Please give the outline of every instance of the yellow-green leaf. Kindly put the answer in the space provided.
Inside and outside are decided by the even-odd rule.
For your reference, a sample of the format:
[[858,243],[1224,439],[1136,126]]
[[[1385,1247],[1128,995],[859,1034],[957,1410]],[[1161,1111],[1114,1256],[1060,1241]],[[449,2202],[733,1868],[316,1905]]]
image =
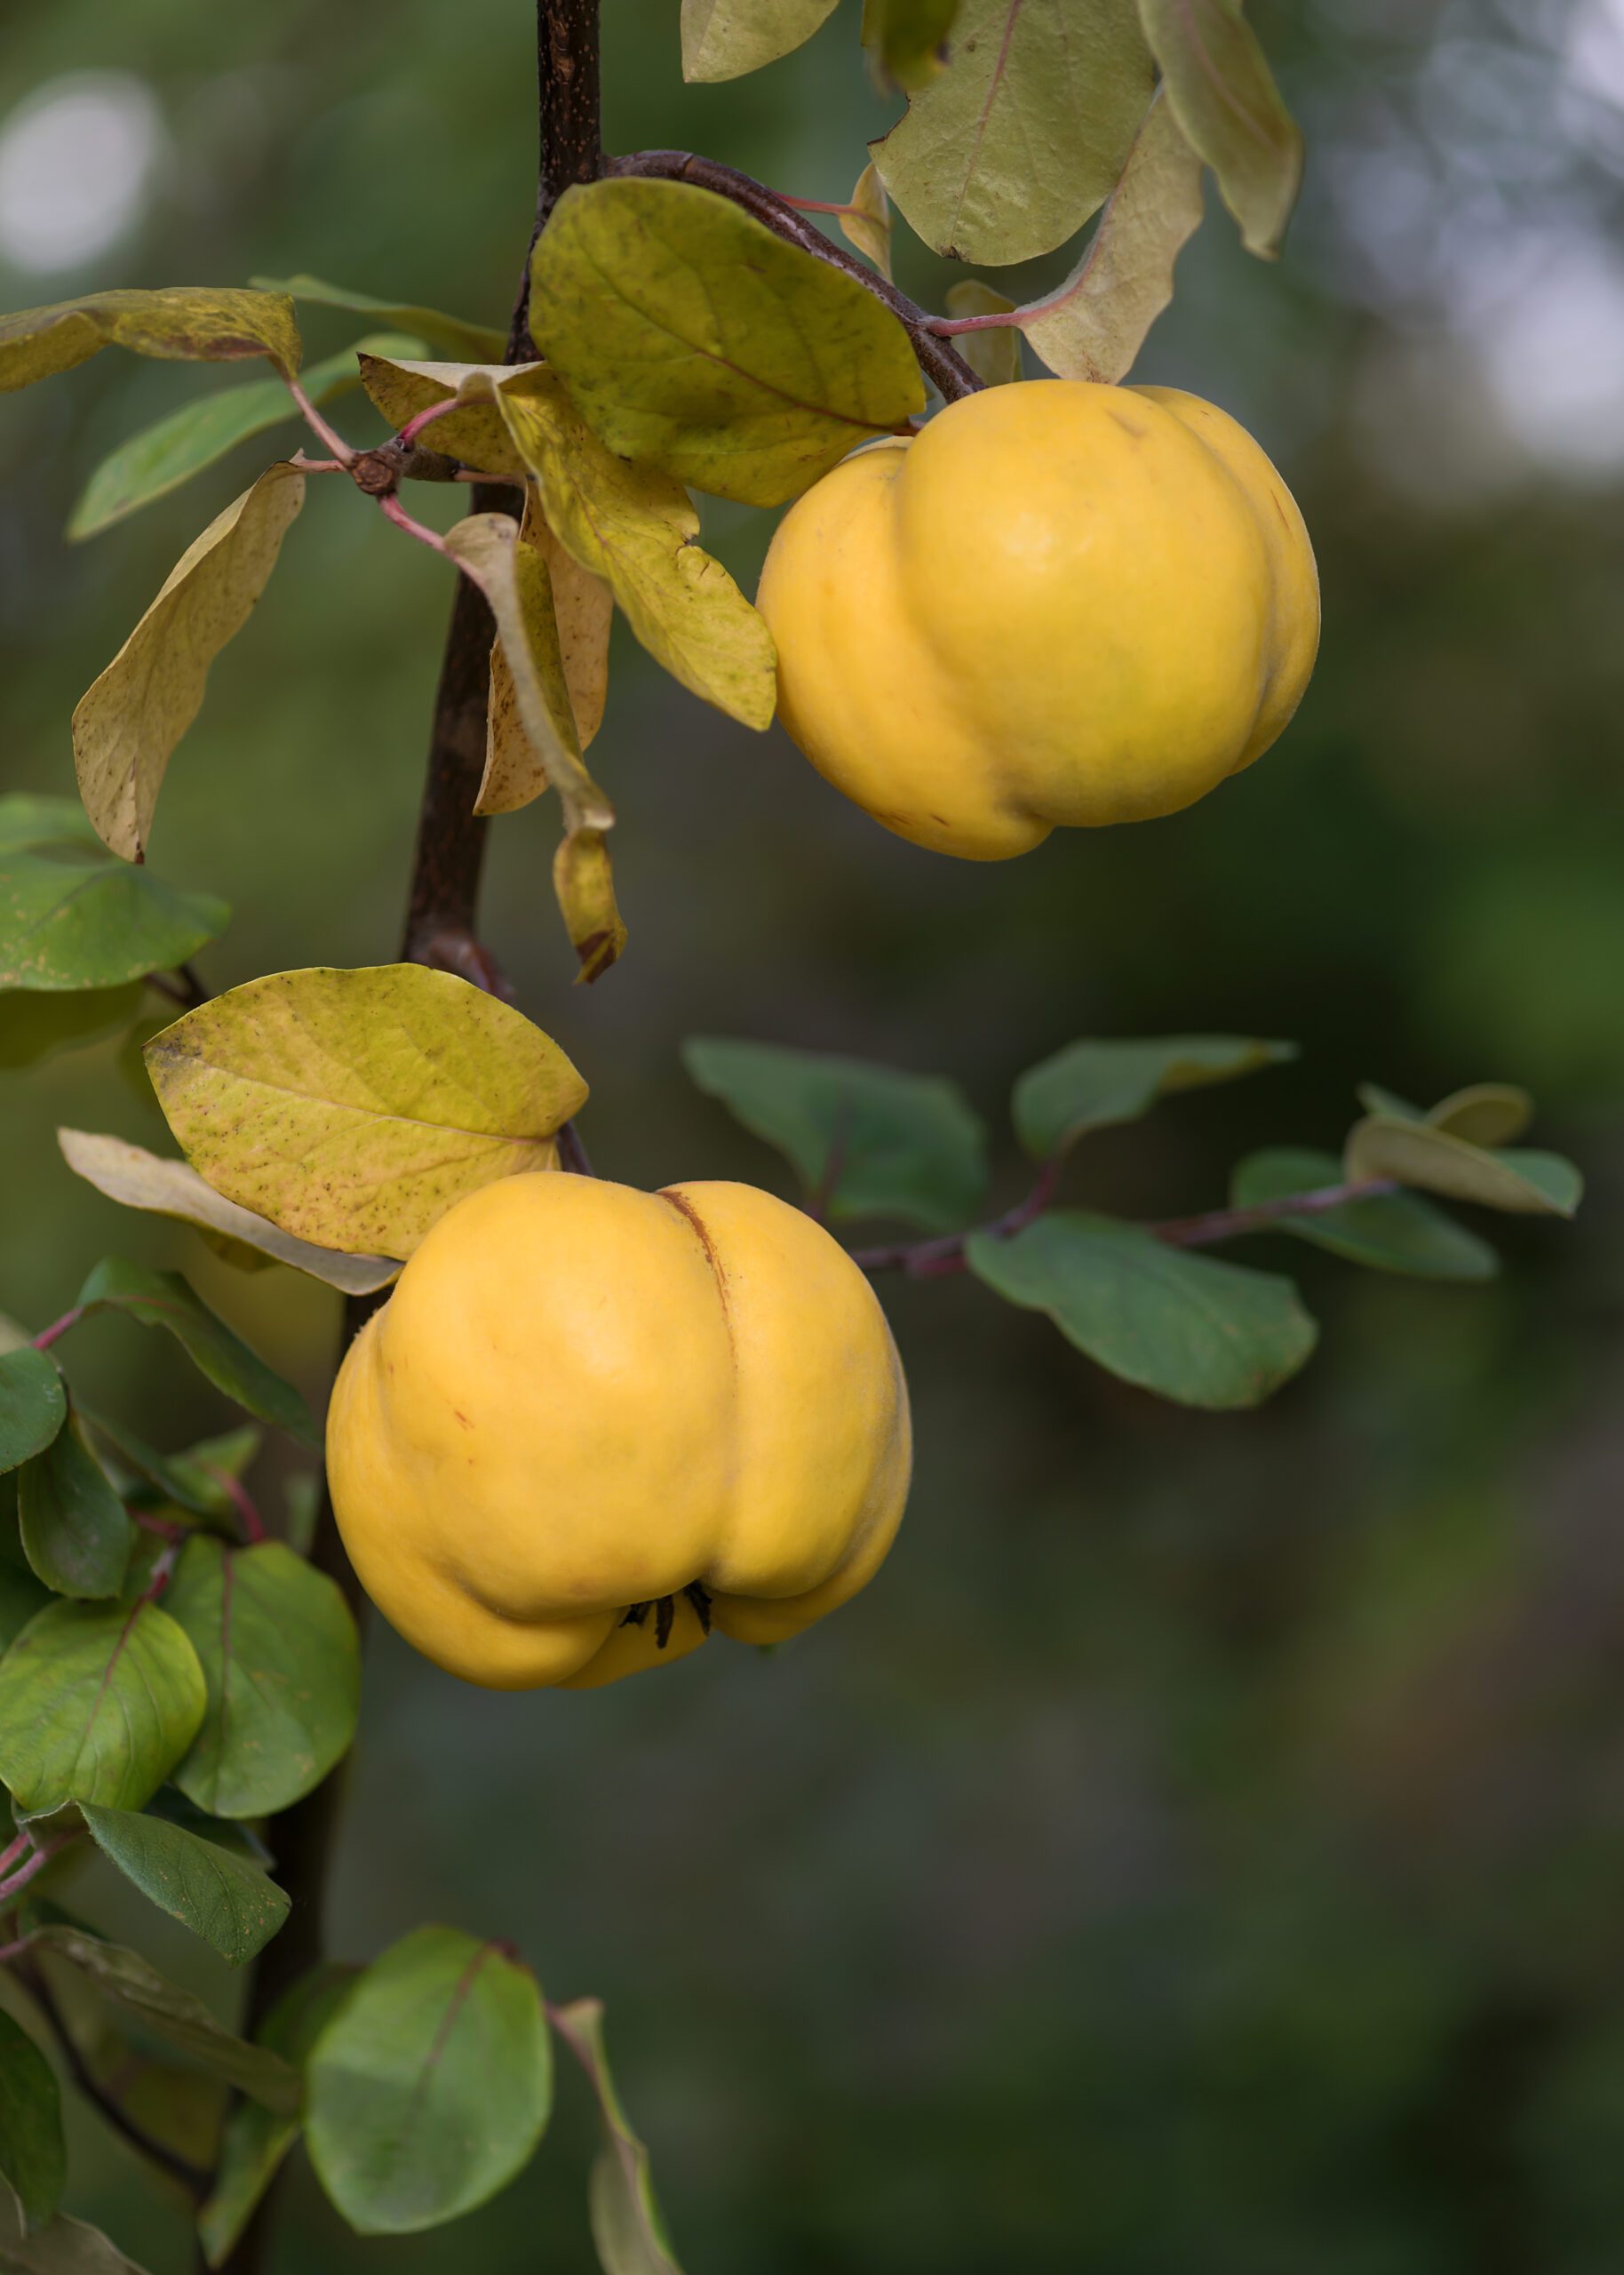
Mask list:
[[1374,1113],[1357,1123],[1349,1136],[1344,1156],[1344,1171],[1349,1180],[1384,1179],[1509,1213],[1572,1216],[1582,1193],[1582,1179],[1574,1166],[1559,1156],[1533,1151],[1488,1150],[1435,1125]]
[[949,37],[959,12],[959,0],[864,0],[861,36],[880,81],[907,90],[918,89],[936,77],[947,60]]
[[554,857],[553,874],[555,895],[581,963],[577,982],[592,983],[616,962],[625,948],[627,934],[616,901],[609,853],[602,833],[590,827],[573,830],[562,840]]
[[435,403],[453,399],[465,407],[446,414],[424,431],[424,444],[480,470],[521,481],[526,472],[496,408],[499,390],[519,383],[540,368],[535,365],[509,366],[412,361],[364,355],[359,358],[363,387],[382,415],[398,432],[414,415]]
[[70,1169],[118,1204],[188,1223],[210,1240],[243,1245],[259,1258],[282,1262],[354,1296],[370,1293],[389,1284],[399,1274],[399,1262],[387,1257],[346,1255],[297,1238],[216,1191],[185,1161],[164,1159],[117,1138],[63,1128],[57,1130],[59,1146]]
[[1533,1101],[1526,1090],[1516,1086],[1494,1083],[1478,1083],[1456,1090],[1431,1108],[1426,1117],[1429,1123],[1471,1144],[1489,1147],[1508,1146],[1524,1133],[1533,1116]]
[[923,386],[905,330],[857,280],[784,240],[728,199],[689,184],[631,177],[571,188],[559,202],[532,257],[531,331],[587,423],[611,450],[721,496],[768,507],[800,493],[860,442],[893,430],[924,406]]
[[431,307],[392,301],[334,285],[302,273],[286,280],[256,278],[251,281],[263,291],[286,295],[292,299],[370,315],[392,327],[398,326],[470,361],[499,363],[506,345],[506,332],[498,328],[474,323]]
[[[1164,92],[1158,91],[1135,140],[1127,165],[1080,260],[1056,292],[1018,311],[1021,328],[1042,360],[1062,379],[1117,382],[1131,369],[1148,331],[1173,297],[1174,260],[1203,218],[1202,163],[1186,139]],[[955,342],[964,353],[969,334]]]
[[[1019,332],[1012,323],[954,334],[953,344],[959,354],[987,386],[1012,383],[1023,378]],[[1008,296],[976,279],[967,279],[952,285],[946,296],[948,314],[953,319],[1010,315],[1016,306]]]
[[681,20],[683,77],[692,84],[730,80],[758,69],[798,48],[821,27],[834,7],[836,0],[682,0]]
[[163,1031],[146,1046],[146,1061],[166,1119],[194,1166],[217,1190],[301,1239],[351,1254],[409,1256],[435,1222],[461,1197],[505,1176],[552,1168],[557,1128],[584,1103],[587,1088],[562,1050],[516,1010],[457,978],[412,964],[346,970],[323,968],[271,975],[216,997]]
[[200,708],[211,661],[244,624],[275,567],[286,531],[304,502],[305,477],[291,465],[278,462],[214,520],[186,552],[118,654],[80,700],[72,720],[76,769],[84,809],[104,842],[126,859],[141,860],[168,759]]
[[889,203],[877,170],[872,162],[861,172],[847,208],[838,216],[841,232],[888,281],[892,277],[892,223]]
[[603,2275],[681,2275],[653,2184],[649,2151],[633,2129],[620,2099],[608,2062],[601,2001],[588,1997],[550,2010],[550,2019],[585,2071],[598,2102],[602,2125],[601,2144],[589,2179],[589,2211],[593,2240]]
[[280,291],[183,287],[153,291],[117,290],[85,295],[78,299],[0,316],[0,391],[13,390],[79,364],[109,344],[160,359],[220,361],[267,356],[284,375],[297,374],[302,356],[291,301]]
[[1122,172],[1154,84],[1154,70],[1133,0],[965,0],[956,22],[948,68],[912,96],[906,116],[872,148],[887,190],[914,229],[937,251],[990,266],[1041,256],[1064,243],[1098,210]]
[[564,672],[581,748],[588,747],[601,724],[607,697],[609,642],[614,597],[604,578],[582,566],[550,529],[537,507],[533,514],[527,498],[526,531],[541,553],[548,572]]
[[[572,735],[577,757],[601,723],[607,686],[608,643],[613,599],[602,580],[583,571],[546,527],[534,484],[528,484],[516,559],[521,606],[542,612],[531,643],[546,668],[543,686],[561,740]],[[479,815],[494,815],[520,810],[545,790],[550,778],[544,761],[524,728],[514,679],[499,637],[490,650],[485,766],[474,810]],[[533,553],[539,556],[540,576],[525,556]],[[562,692],[553,672],[554,651]]]
[[1267,258],[1277,252],[1300,187],[1302,167],[1302,138],[1286,109],[1258,42],[1242,14],[1238,0],[1138,0],[1144,30],[1164,78],[1169,100],[1187,139],[1215,173],[1224,202],[1238,220],[1247,249]]

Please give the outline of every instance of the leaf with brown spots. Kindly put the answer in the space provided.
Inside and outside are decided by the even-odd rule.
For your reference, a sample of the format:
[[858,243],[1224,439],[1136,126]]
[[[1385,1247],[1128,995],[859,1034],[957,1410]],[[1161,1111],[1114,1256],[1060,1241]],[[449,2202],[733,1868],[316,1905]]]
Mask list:
[[77,299],[0,316],[0,391],[14,390],[74,367],[111,344],[161,359],[222,361],[266,356],[288,377],[299,372],[302,348],[291,299],[283,292],[227,288],[181,287],[159,290],[117,290],[89,294]]

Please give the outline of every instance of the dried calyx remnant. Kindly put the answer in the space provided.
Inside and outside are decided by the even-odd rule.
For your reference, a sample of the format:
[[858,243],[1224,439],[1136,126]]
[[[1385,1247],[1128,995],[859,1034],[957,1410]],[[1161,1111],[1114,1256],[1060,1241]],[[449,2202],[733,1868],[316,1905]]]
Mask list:
[[[667,1647],[674,1623],[676,1598],[669,1594],[652,1600],[646,1600],[628,1607],[623,1616],[620,1624],[641,1627],[652,1611],[655,1618],[657,1648],[663,1650]],[[702,1629],[708,1637],[711,1630],[711,1596],[703,1583],[697,1581],[689,1585],[681,1592],[695,1610]]]

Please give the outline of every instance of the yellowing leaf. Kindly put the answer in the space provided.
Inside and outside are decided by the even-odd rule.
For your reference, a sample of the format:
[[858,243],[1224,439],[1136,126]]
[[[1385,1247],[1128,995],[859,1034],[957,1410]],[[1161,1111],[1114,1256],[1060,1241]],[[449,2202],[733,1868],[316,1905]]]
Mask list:
[[[1158,93],[1137,135],[1127,165],[1079,264],[1055,294],[1018,312],[1021,328],[1044,362],[1063,379],[1116,382],[1130,371],[1150,327],[1172,299],[1175,258],[1203,219],[1202,163],[1186,139],[1163,91]],[[974,334],[955,340],[962,354]]]
[[906,116],[872,148],[887,190],[914,229],[937,251],[987,265],[1011,264],[1050,251],[1067,240],[1097,211],[1121,172],[1155,82],[1150,59],[1133,0],[965,0],[956,22],[948,68],[912,96]]
[[587,424],[612,451],[719,495],[769,507],[800,492],[860,442],[893,430],[924,406],[923,387],[908,337],[899,321],[858,281],[788,243],[726,198],[687,183],[626,177],[574,187],[561,199],[532,255],[531,331]]
[[835,0],[683,0],[681,15],[683,78],[690,83],[728,81],[760,68],[798,48],[818,29],[835,6]]
[[346,970],[323,968],[272,975],[228,992],[184,1016],[146,1045],[145,1059],[164,1114],[194,1167],[220,1193],[298,1237],[352,1254],[409,1257],[437,1219],[462,1196],[505,1176],[553,1167],[554,1132],[585,1101],[587,1088],[560,1047],[514,1010],[457,978],[411,964]]
[[859,252],[864,255],[888,281],[892,277],[892,225],[889,203],[875,166],[871,161],[858,178],[847,210],[839,216],[840,230]]
[[1430,1122],[1413,1122],[1379,1113],[1365,1116],[1349,1132],[1344,1153],[1344,1172],[1349,1180],[1383,1179],[1505,1212],[1572,1217],[1582,1193],[1582,1179],[1575,1166],[1560,1156],[1535,1151],[1482,1147]]
[[601,832],[590,828],[572,830],[562,841],[554,857],[553,874],[555,893],[571,939],[582,962],[577,981],[591,983],[617,961],[625,947],[627,935],[616,902],[609,855]]
[[606,702],[613,595],[603,578],[583,567],[563,546],[537,511],[533,516],[527,503],[526,522],[534,525],[531,540],[538,547],[548,571],[564,671],[581,747],[588,747],[601,724]]
[[682,485],[666,474],[627,464],[598,441],[550,373],[537,372],[522,388],[504,388],[499,400],[512,436],[539,485],[543,509],[553,533],[583,570],[605,579],[639,641],[683,685],[748,726],[762,730],[771,722],[776,698],[776,654],[768,627],[721,565],[696,544],[699,519]]
[[[1023,376],[1019,332],[1012,323],[954,334],[953,346],[988,387],[1018,381]],[[979,280],[969,279],[952,285],[946,296],[948,313],[953,319],[1008,315],[1016,305],[1006,295]]]
[[243,290],[182,287],[155,291],[115,290],[0,317],[0,391],[13,390],[79,364],[109,344],[149,356],[174,360],[238,360],[265,355],[286,376],[298,373],[302,349],[291,301],[283,293]]
[[72,720],[76,769],[84,809],[104,842],[126,859],[141,860],[168,759],[200,708],[211,661],[244,624],[275,565],[283,536],[304,502],[305,477],[291,465],[278,462],[214,520],[186,552],[118,654],[80,700]]
[[500,362],[507,339],[503,330],[472,323],[418,304],[399,303],[333,285],[311,275],[302,274],[283,281],[259,277],[251,281],[262,291],[288,296],[292,299],[372,315],[392,327],[398,326],[470,361]]
[[378,411],[398,432],[414,415],[437,403],[454,399],[465,406],[435,420],[423,434],[425,446],[456,458],[476,469],[521,480],[525,472],[495,408],[499,388],[518,383],[540,368],[535,365],[506,366],[402,360],[362,353],[359,359],[362,386]]
[[[547,667],[544,688],[561,739],[573,734],[577,755],[601,722],[607,685],[607,651],[613,598],[601,580],[584,571],[548,530],[532,484],[527,484],[517,562],[521,606],[540,612],[532,643]],[[517,810],[545,791],[549,780],[546,766],[524,728],[513,675],[499,637],[491,647],[485,768],[474,809],[477,815],[490,815]],[[532,552],[539,555],[540,576],[524,557]]]
[[1224,203],[1238,220],[1247,249],[1266,258],[1276,254],[1300,186],[1302,168],[1302,139],[1283,102],[1257,39],[1242,15],[1239,0],[1138,0],[1144,30],[1165,79],[1169,102],[1188,140],[1215,173]]
[[872,58],[880,82],[912,91],[936,78],[946,60],[948,38],[959,12],[959,0],[864,0],[861,37]]
[[286,1264],[351,1295],[369,1294],[389,1284],[399,1274],[399,1263],[388,1257],[346,1255],[297,1238],[219,1193],[185,1161],[164,1159],[114,1137],[60,1128],[59,1146],[69,1168],[108,1198],[123,1205],[188,1223],[207,1237],[243,1244],[264,1258]]

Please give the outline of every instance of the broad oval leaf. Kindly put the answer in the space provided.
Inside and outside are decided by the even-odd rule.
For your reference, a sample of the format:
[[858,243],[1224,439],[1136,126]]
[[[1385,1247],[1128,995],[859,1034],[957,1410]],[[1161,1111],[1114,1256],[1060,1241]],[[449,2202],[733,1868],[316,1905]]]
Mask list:
[[75,1968],[130,2021],[156,2035],[205,2071],[231,2084],[272,2110],[292,2114],[300,2105],[300,2082],[298,2071],[271,2048],[249,2043],[223,2028],[198,1998],[168,1981],[140,1955],[73,1924],[55,1922],[34,1929],[27,1938],[28,1950],[51,1953]]
[[22,1557],[20,1544],[9,1537],[0,1548],[0,1654],[4,1653],[33,1617],[54,1600],[52,1592],[34,1577]]
[[346,970],[324,968],[271,975],[221,994],[165,1029],[147,1045],[146,1061],[166,1119],[192,1162],[217,1190],[299,1237],[354,1254],[409,1256],[441,1216],[466,1194],[505,1176],[553,1167],[556,1130],[585,1103],[587,1087],[560,1047],[513,1009],[458,978],[410,964]]
[[938,252],[987,266],[1012,264],[1053,251],[1075,234],[1100,206],[1120,175],[1154,86],[1154,71],[1133,0],[962,0],[946,69],[913,94],[905,117],[871,148],[887,190],[916,232]]
[[302,352],[291,303],[281,291],[183,287],[160,290],[116,290],[95,293],[70,301],[0,316],[0,391],[18,388],[79,364],[109,344],[149,356],[174,360],[228,361],[265,355],[286,375],[297,374]]
[[[1042,361],[1063,379],[1115,383],[1129,372],[1152,324],[1172,299],[1175,259],[1203,219],[1202,163],[1187,140],[1161,90],[1140,128],[1125,170],[1079,263],[1055,292],[1018,311],[1019,326]],[[955,342],[964,352],[969,334]]]
[[205,1235],[242,1245],[354,1296],[372,1293],[390,1284],[402,1268],[396,1260],[382,1257],[351,1256],[301,1240],[219,1193],[184,1161],[166,1160],[115,1137],[59,1129],[58,1145],[68,1167],[105,1195],[119,1204],[188,1223]]
[[1478,1147],[1441,1128],[1378,1114],[1366,1116],[1349,1133],[1344,1156],[1344,1172],[1350,1179],[1381,1178],[1504,1212],[1572,1217],[1582,1195],[1583,1181],[1578,1168],[1562,1157],[1541,1152]]
[[304,503],[305,476],[289,463],[275,463],[209,525],[186,552],[117,655],[81,698],[72,720],[76,770],[84,807],[103,842],[127,861],[141,860],[168,759],[199,711],[211,662],[247,621],[275,565],[284,534]]
[[0,1474],[12,1470],[49,1449],[67,1419],[67,1398],[60,1372],[48,1354],[27,1345],[0,1354]]
[[355,1728],[360,1691],[360,1651],[355,1624],[337,1585],[281,1542],[265,1541],[242,1549],[201,1535],[187,1543],[164,1600],[169,1614],[188,1635],[203,1668],[208,1704],[197,1737],[171,1776],[182,1792],[211,1815],[227,1819],[275,1815],[313,1790],[348,1750]]
[[959,14],[959,0],[864,0],[862,25],[862,39],[881,81],[909,91],[927,84],[937,76],[947,59],[948,41]]
[[402,2234],[437,2225],[484,2202],[509,2183],[527,2163],[546,2125],[552,2094],[550,2041],[536,1977],[504,1947],[443,1927],[425,1927],[402,1939],[370,1968],[317,2040],[309,2063],[306,2126],[310,2155],[327,2195],[361,2234]]
[[709,83],[730,80],[761,68],[802,45],[832,13],[837,0],[682,0],[681,24],[683,78],[689,83]]
[[[198,2215],[198,2229],[208,2265],[216,2269],[225,2263],[300,2131],[299,2119],[275,2112],[251,2100],[243,2100],[229,2113],[224,2131],[212,2191]],[[257,2034],[257,2041],[301,2070],[317,2037],[347,1995],[361,1971],[353,1966],[327,1962],[299,1979],[274,2007]]]
[[10,2189],[24,2229],[31,2233],[44,2228],[56,2214],[66,2175],[66,2155],[61,2123],[60,2090],[53,2071],[42,2052],[10,2015],[0,2011],[0,2198]]
[[1007,1239],[978,1231],[966,1243],[970,1268],[1008,1302],[1047,1313],[1079,1350],[1120,1378],[1183,1404],[1220,1410],[1257,1406],[1300,1369],[1314,1349],[1318,1330],[1290,1281],[1181,1250],[1164,1242],[1145,1226],[1080,1212],[1054,1211]]
[[27,2232],[16,2207],[0,2190],[0,2262],[14,2275],[145,2275],[145,2271],[129,2258],[100,2230],[60,2212],[38,2231]]
[[83,1310],[116,1309],[141,1324],[164,1329],[179,1341],[199,1372],[227,1396],[252,1415],[311,1444],[318,1436],[303,1397],[278,1376],[195,1295],[180,1273],[155,1271],[122,1259],[107,1258],[94,1267],[79,1293],[78,1305]]
[[[1257,1230],[1286,1233],[1352,1261],[1374,1268],[1419,1277],[1455,1281],[1480,1281],[1494,1277],[1500,1267],[1496,1253],[1486,1241],[1413,1193],[1399,1193],[1345,1201],[1331,1208],[1273,1217]],[[1337,1155],[1307,1148],[1274,1148],[1254,1153],[1238,1165],[1231,1181],[1230,1206],[1242,1209],[1336,1186],[1343,1180],[1342,1163]]]
[[[243,442],[301,416],[285,385],[274,379],[252,381],[224,389],[183,405],[119,445],[94,471],[70,517],[66,535],[76,542],[98,534],[207,469]],[[306,395],[319,407],[359,387],[358,353],[412,356],[425,352],[421,342],[405,334],[378,333],[306,371],[301,380]]]
[[877,1215],[900,1217],[935,1233],[956,1229],[975,1210],[986,1184],[985,1129],[954,1083],[849,1058],[738,1041],[698,1036],[683,1044],[683,1065],[698,1088],[724,1103],[744,1127],[785,1153],[824,1214],[835,1220]]
[[251,280],[256,288],[309,304],[325,306],[367,315],[420,337],[467,361],[500,363],[506,348],[506,331],[469,322],[422,305],[393,301],[331,284],[309,275],[301,274],[283,281],[259,277]]
[[588,425],[612,451],[719,495],[767,507],[804,491],[858,443],[894,430],[924,406],[923,386],[906,331],[863,284],[780,237],[725,197],[686,183],[625,178],[570,188],[558,203],[532,256],[531,331]]
[[15,796],[0,799],[0,990],[70,992],[118,988],[149,973],[179,966],[224,929],[230,914],[224,903],[210,896],[187,894],[162,883],[147,870],[108,859],[80,809],[63,800]]
[[199,1936],[233,1966],[241,1966],[256,1955],[285,1922],[290,1908],[290,1897],[251,1863],[163,1817],[81,1801],[81,1811],[95,1845],[150,1901]]
[[1277,252],[1302,181],[1302,139],[1284,104],[1256,38],[1242,14],[1240,0],[1138,0],[1145,33],[1165,80],[1169,100],[1188,140],[1214,172],[1224,202],[1239,223],[1247,249],[1267,258]]
[[[953,335],[953,346],[987,387],[1012,383],[1023,379],[1020,333],[1013,323],[1001,323]],[[1016,306],[1008,297],[976,278],[956,283],[945,295],[949,317],[955,320],[1011,316]]]
[[56,1602],[35,1616],[0,1662],[0,1775],[20,1811],[32,1816],[74,1801],[139,1809],[193,1743],[205,1707],[205,1687],[196,1656],[184,1632],[156,1604],[143,1598],[132,1606]]
[[1454,1091],[1430,1109],[1426,1117],[1429,1123],[1471,1144],[1492,1148],[1510,1145],[1528,1127],[1533,1116],[1533,1102],[1529,1093],[1519,1087],[1496,1083],[1478,1083]]
[[1208,1035],[1074,1042],[1023,1074],[1015,1086],[1012,1105],[1016,1131],[1025,1150],[1039,1160],[1051,1160],[1090,1130],[1137,1120],[1163,1095],[1238,1078],[1296,1057],[1295,1044],[1250,1037]]
[[76,1418],[61,1430],[49,1448],[22,1467],[17,1479],[20,1533],[28,1562],[37,1577],[54,1592],[74,1598],[103,1599],[117,1595],[123,1588],[134,1537],[127,1511],[91,1451]]
[[681,2275],[653,2186],[649,2151],[629,2125],[609,2067],[601,2001],[585,1998],[553,2011],[552,2021],[586,2071],[598,2101],[605,2136],[589,2180],[589,2211],[593,2239],[603,2275]]

